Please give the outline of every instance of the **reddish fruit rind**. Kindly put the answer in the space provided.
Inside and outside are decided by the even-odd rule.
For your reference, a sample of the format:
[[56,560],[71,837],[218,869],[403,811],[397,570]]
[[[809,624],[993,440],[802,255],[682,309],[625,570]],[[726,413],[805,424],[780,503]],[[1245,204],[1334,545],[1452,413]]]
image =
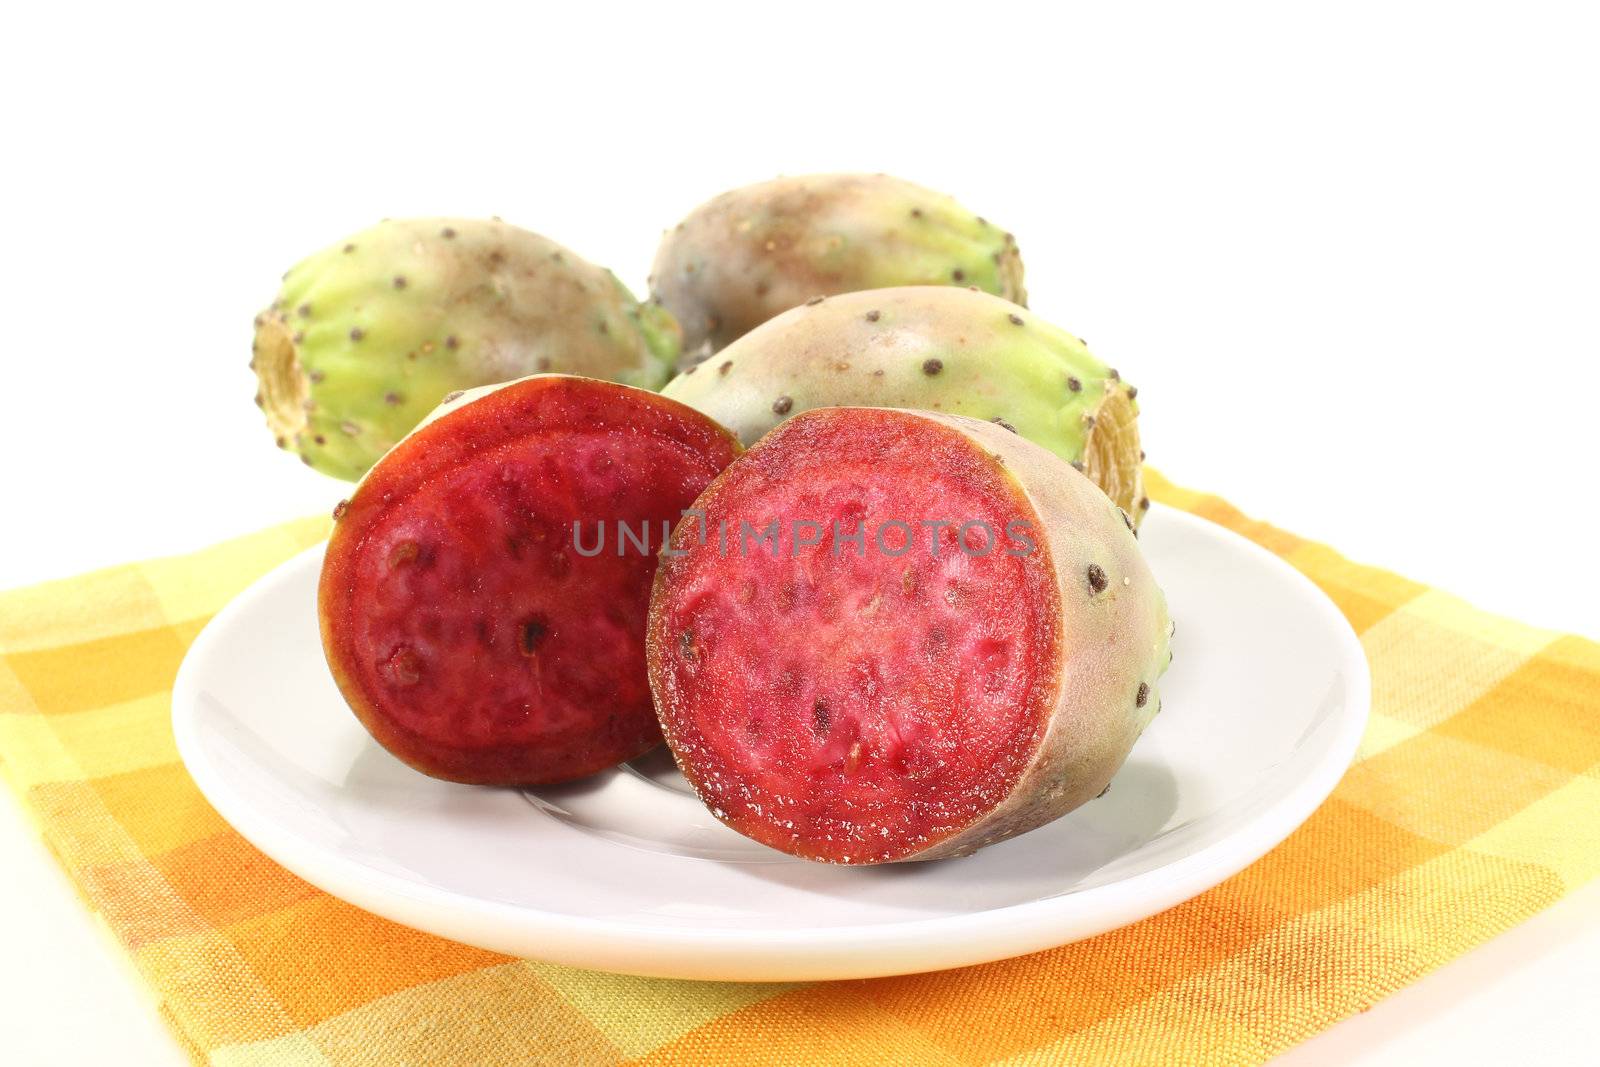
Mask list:
[[[374,466],[342,509],[327,550],[318,592],[323,645],[337,685],[361,722],[384,747],[414,768],[436,777],[475,784],[528,785],[571,780],[639,755],[660,741],[644,668],[644,625],[661,532],[740,451],[736,441],[710,419],[651,392],[584,378],[544,374],[470,392],[445,404]],[[650,552],[606,550],[590,557],[576,552],[573,523],[582,522],[589,549],[600,521],[653,528]]]
[[[705,511],[711,535],[699,545],[697,521],[684,520],[656,577],[648,636],[650,679],[664,733],[680,767],[713,814],[746,836],[799,857],[841,863],[873,863],[961,855],[1043,824],[1101,793],[1158,706],[1155,685],[1168,660],[1166,605],[1121,514],[1093,484],[1048,452],[989,422],[922,412],[834,408],[809,411],[783,424],[713,482],[694,506]],[[795,518],[868,530],[866,550],[834,552],[830,531],[817,545],[796,544]],[[925,520],[983,520],[1000,536],[986,556],[959,552],[958,536],[976,551],[985,539],[979,529],[942,528],[937,559]],[[780,518],[777,552],[753,543],[740,555],[739,523],[758,529]],[[911,539],[892,526],[880,550],[874,532],[891,518],[911,524]],[[1035,550],[1011,554],[1007,528],[1022,530]],[[719,521],[730,524],[730,550],[724,553],[715,534]]]
[[651,274],[652,297],[682,324],[685,366],[693,365],[779,313],[836,294],[906,285],[972,286],[1025,305],[1022,259],[1013,236],[944,195],[886,174],[844,174],[792,176],[730,190],[703,204],[663,237]]

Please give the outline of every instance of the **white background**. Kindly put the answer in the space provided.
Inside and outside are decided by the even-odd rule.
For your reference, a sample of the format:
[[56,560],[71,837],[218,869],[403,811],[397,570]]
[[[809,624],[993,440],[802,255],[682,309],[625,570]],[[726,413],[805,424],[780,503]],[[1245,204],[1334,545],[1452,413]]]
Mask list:
[[[608,5],[591,15],[462,4],[339,8],[277,3],[250,9],[31,5],[0,17],[0,182],[6,211],[0,243],[0,587],[190,547],[332,505],[342,490],[273,448],[251,399],[250,320],[294,260],[384,216],[500,214],[610,266],[640,293],[659,232],[714,192],[782,172],[882,169],[942,189],[1019,235],[1034,308],[1082,336],[1139,387],[1149,459],[1176,480],[1224,494],[1247,511],[1529,622],[1597,634],[1594,474],[1600,455],[1600,23],[1592,9],[1526,4],[1129,7],[1026,13],[999,5]],[[1589,1062],[1600,1036],[1600,893],[1592,889],[1291,1054],[1294,1063]],[[0,801],[0,1055],[14,1063],[177,1062],[178,1055],[7,800]]]

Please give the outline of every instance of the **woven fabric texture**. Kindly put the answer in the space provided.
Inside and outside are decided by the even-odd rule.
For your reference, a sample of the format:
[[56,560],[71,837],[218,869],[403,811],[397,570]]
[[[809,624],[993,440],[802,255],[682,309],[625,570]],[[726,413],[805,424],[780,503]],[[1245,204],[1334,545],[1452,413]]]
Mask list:
[[1327,803],[1287,841],[1241,874],[1169,912],[1088,941],[984,966],[890,979],[781,986],[638,979],[510,958],[403,928],[326,895],[261,856],[210,809],[178,760],[169,723],[171,683],[185,650],[212,613],[266,570],[326,535],[326,520],[301,520],[183,557],[132,564],[0,595],[0,770],[45,841],[151,992],[154,1003],[197,1063],[248,1065],[724,1064],[843,1064],[1260,1063],[1534,914],[1600,872],[1600,645],[1481,613],[1455,598],[1248,518],[1218,498],[1181,489],[1153,476],[1153,496],[1246,535],[1300,568],[1336,602],[1360,636],[1373,671],[1373,715],[1356,762]]

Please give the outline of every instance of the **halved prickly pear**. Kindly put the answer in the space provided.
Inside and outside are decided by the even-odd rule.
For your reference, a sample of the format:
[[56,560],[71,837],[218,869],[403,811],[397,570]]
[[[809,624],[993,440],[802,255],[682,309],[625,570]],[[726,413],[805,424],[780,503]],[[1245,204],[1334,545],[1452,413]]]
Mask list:
[[902,285],[973,286],[1025,305],[1022,259],[1012,235],[945,195],[889,175],[844,173],[785,177],[728,191],[697,208],[662,239],[650,280],[654,298],[680,321],[685,334],[685,360],[704,358],[770,318],[815,296]]
[[814,409],[781,425],[715,480],[676,530],[655,580],[648,630],[649,675],[665,737],[683,772],[716,817],[758,842],[804,858],[856,865],[962,855],[1046,823],[1102,792],[1160,705],[1157,683],[1169,660],[1167,608],[1123,513],[1090,482],[1049,452],[994,424],[957,416],[885,409]]
[[985,293],[950,287],[911,286],[842,294],[802,305],[749,332],[709,361],[678,375],[662,391],[717,419],[750,445],[786,417],[822,406],[898,407],[972,416],[1010,428],[1081,469],[1138,523],[1149,505],[1143,491],[1135,388],[1089,351],[1081,339],[1017,305]]
[[581,777],[643,753],[660,740],[645,672],[644,629],[656,554],[672,521],[741,450],[732,436],[703,415],[651,392],[584,378],[545,374],[471,392],[448,401],[373,467],[339,511],[319,582],[319,612],[325,653],[339,688],[363,725],[389,751],[423,773],[453,781],[512,785],[551,783]]

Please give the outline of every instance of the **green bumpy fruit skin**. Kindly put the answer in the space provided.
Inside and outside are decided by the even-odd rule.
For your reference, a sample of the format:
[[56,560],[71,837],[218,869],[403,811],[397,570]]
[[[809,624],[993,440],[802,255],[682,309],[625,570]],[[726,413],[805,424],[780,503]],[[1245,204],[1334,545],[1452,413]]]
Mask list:
[[668,378],[681,350],[681,332],[665,309],[637,301],[614,275],[548,239],[497,220],[435,219],[386,220],[306,259],[286,273],[276,301],[256,318],[252,362],[261,384],[258,400],[281,447],[297,452],[313,468],[348,481],[358,478],[451,392],[544,372],[569,373],[655,390]]
[[688,360],[719,350],[768,319],[815,296],[905,285],[972,286],[1025,305],[1022,261],[1013,236],[944,195],[886,174],[830,174],[782,178],[733,190],[702,205],[663,238],[651,276],[652,294],[683,326]]
[[[864,406],[926,410],[999,423],[1086,471],[1137,522],[1145,505],[1137,474],[1136,393],[1114,369],[1092,355],[1081,339],[998,296],[941,286],[900,288],[848,293],[797,307],[762,325],[704,363],[684,371],[662,393],[710,415],[750,446],[784,419],[819,407]],[[1095,435],[1115,433],[1130,474],[1113,475],[1100,470],[1103,451],[1090,448]]]

